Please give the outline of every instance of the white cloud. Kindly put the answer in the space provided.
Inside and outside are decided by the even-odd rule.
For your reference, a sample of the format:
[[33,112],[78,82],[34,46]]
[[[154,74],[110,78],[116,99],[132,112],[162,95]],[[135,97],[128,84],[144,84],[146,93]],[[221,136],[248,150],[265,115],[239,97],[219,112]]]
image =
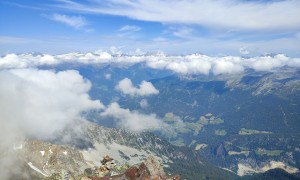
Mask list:
[[213,70],[212,70],[215,75],[224,74],[236,74],[240,73],[244,71],[244,67],[238,63],[234,62],[234,60],[227,59],[223,58],[225,59],[219,60],[214,62],[214,65]]
[[[258,71],[270,71],[276,68],[279,68],[289,64],[288,62],[290,59],[284,55],[280,54],[273,57],[269,56],[259,57],[254,60],[255,59],[250,59],[251,64],[250,65],[252,68]],[[298,62],[300,62],[300,59],[298,59]]]
[[194,39],[196,37],[191,35],[191,34],[193,31],[193,29],[191,28],[186,27],[182,27],[180,28],[170,28],[170,30],[172,33],[172,35],[182,38],[190,39]]
[[[0,66],[2,69],[17,68],[25,68],[29,65],[28,64],[27,60],[20,60],[18,55],[14,54],[8,54],[3,57],[2,57],[0,62]],[[34,64],[34,62],[31,63]]]
[[[47,70],[25,69],[14,69],[12,70],[0,70],[0,151],[2,154],[0,158],[1,179],[10,179],[17,175],[24,178],[29,177],[20,164],[19,156],[20,152],[13,147],[18,147],[23,144],[26,138],[42,139],[47,140],[57,138],[61,130],[68,127],[72,127],[73,131],[80,134],[82,126],[77,125],[78,120],[83,120],[82,113],[91,110],[105,108],[99,100],[95,101],[90,99],[88,92],[91,87],[91,83],[83,78],[77,71],[67,71],[55,72]],[[62,141],[66,140],[68,136],[64,136]],[[49,57],[45,56],[47,62]]]
[[112,46],[109,48],[110,52],[111,53],[115,55],[118,55],[119,56],[123,54],[123,52],[119,49],[122,47],[118,47]]
[[19,55],[13,54],[8,54],[3,57],[0,58],[0,69],[20,68],[24,68],[33,67],[44,65],[55,65],[60,63],[54,56],[47,54],[40,55],[24,54]]
[[126,25],[122,27],[117,31],[125,32],[124,31],[136,32],[141,30],[141,28],[137,26],[128,25]]
[[130,55],[137,55],[135,56],[143,55],[146,53],[142,51],[142,50],[138,48],[133,51],[129,52]]
[[118,103],[112,103],[106,108],[104,112],[101,113],[101,117],[102,116],[112,117],[118,120],[118,125],[121,127],[129,129],[133,131],[142,131],[152,129],[157,129],[161,128],[166,125],[153,114],[148,115],[139,113],[140,112],[131,111],[128,109],[124,109],[120,107]]
[[241,47],[239,51],[240,51],[241,54],[246,55],[250,53],[246,48],[247,47]]
[[60,22],[67,25],[75,28],[79,28],[83,27],[87,25],[87,22],[85,18],[80,16],[70,16],[62,14],[53,14],[50,18],[50,19],[55,21]]
[[110,80],[112,75],[108,73],[109,74],[105,74],[105,79]]
[[[127,67],[138,63],[142,63],[147,67],[155,69],[163,69],[172,71],[181,74],[203,74],[207,75],[211,73],[216,75],[225,74],[233,74],[240,73],[249,68],[258,71],[272,71],[275,69],[280,68],[285,66],[299,68],[300,58],[295,58],[289,57],[283,54],[279,54],[274,56],[262,56],[247,58],[236,56],[209,56],[201,54],[196,54],[177,56],[170,56],[163,53],[162,52],[149,54],[144,54],[140,51],[138,55],[120,54],[111,54],[107,52],[97,51],[98,52],[80,53],[72,53],[56,55],[42,54],[37,55],[31,54],[10,54],[0,57],[0,69],[6,69],[23,68],[45,66],[55,66],[63,63],[86,64],[112,64],[117,65],[120,67],[126,66]],[[117,87],[125,94],[136,95],[140,96],[147,95],[149,90],[153,94],[158,93],[151,83],[143,81],[138,87],[134,87],[130,79],[125,79],[119,83],[120,87]],[[108,74],[106,78],[110,78]]]
[[55,138],[55,132],[62,130],[76,120],[81,119],[81,113],[87,111],[94,109],[103,109],[104,107],[100,101],[96,100],[91,100],[88,93],[91,87],[91,83],[83,78],[77,71],[68,70],[68,71],[55,72],[47,70],[23,69],[5,70],[0,71],[0,126],[1,128],[5,127],[9,127],[22,133],[27,136],[42,139],[48,139]]
[[[167,63],[165,68],[173,71],[178,73],[185,74],[209,74],[211,67],[211,62],[208,61],[206,56],[201,56],[203,57],[202,59],[196,55],[189,55],[191,56],[186,56],[182,59],[178,59],[175,61],[171,61]],[[154,63],[156,62],[151,62]]]
[[58,59],[55,59],[52,55],[46,54],[42,56],[41,55],[40,62],[41,64],[54,65],[60,63],[56,60]]
[[133,86],[132,82],[130,79],[126,78],[122,79],[124,80],[119,81],[117,85],[116,84],[116,89],[120,91],[125,94],[133,96],[147,96],[155,94],[158,94],[159,92],[153,85],[151,82],[143,81],[141,83],[138,87]]
[[139,104],[140,104],[141,108],[147,108],[149,105],[147,99],[142,99]]
[[299,9],[300,3],[298,0],[272,1],[249,1],[227,0],[217,0],[213,1],[209,0],[188,0],[182,1],[164,0],[166,1],[156,0],[148,1],[140,0],[134,1],[124,0],[112,1],[104,0],[100,2],[87,4],[77,3],[73,1],[61,1],[57,6],[71,10],[89,13],[94,13],[116,15],[128,17],[133,19],[166,23],[196,24],[198,25],[215,28],[222,28],[242,30],[274,30],[278,31],[283,30],[292,30],[299,29],[300,25],[300,13]]

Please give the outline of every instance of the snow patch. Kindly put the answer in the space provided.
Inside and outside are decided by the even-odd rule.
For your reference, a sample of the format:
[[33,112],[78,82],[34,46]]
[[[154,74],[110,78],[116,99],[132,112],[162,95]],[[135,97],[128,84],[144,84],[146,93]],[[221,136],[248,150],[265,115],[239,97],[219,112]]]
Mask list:
[[[143,150],[140,150],[126,146],[112,142],[114,143],[109,144],[95,143],[94,146],[96,148],[81,151],[83,155],[85,160],[90,164],[94,164],[98,166],[100,166],[100,160],[101,162],[103,156],[108,155],[113,158],[117,161],[121,163],[128,163],[129,165],[133,165],[139,163],[144,160],[150,155],[158,156],[155,153]],[[163,157],[163,159],[158,157],[159,161],[161,162],[170,160],[166,157]],[[126,157],[122,157],[122,153],[130,159],[126,159]]]
[[242,176],[257,173],[262,173],[267,171],[273,169],[279,168],[286,171],[286,172],[290,173],[290,174],[299,172],[299,169],[290,166],[283,163],[284,162],[275,161],[271,161],[270,163],[260,168],[254,168],[249,165],[240,163],[238,164],[238,168],[237,175]]
[[238,169],[237,174],[238,176],[242,176],[251,174],[258,173],[257,171],[250,166],[249,165],[245,165],[241,163],[238,164]]
[[195,148],[195,150],[200,150],[205,148],[209,145],[205,144],[197,144]]
[[51,155],[53,153],[50,147],[49,146],[49,151]]
[[222,169],[233,173],[236,174],[235,172],[227,168],[222,168]]
[[64,151],[63,154],[66,155],[69,153],[66,151]]
[[46,177],[48,177],[48,175],[44,173],[39,169],[36,167],[30,162],[26,163],[30,166],[30,168],[41,174]]
[[23,148],[23,145],[22,144],[18,145],[15,145],[14,143],[13,150],[19,150]]
[[41,155],[44,156],[45,152],[46,151],[40,151]]

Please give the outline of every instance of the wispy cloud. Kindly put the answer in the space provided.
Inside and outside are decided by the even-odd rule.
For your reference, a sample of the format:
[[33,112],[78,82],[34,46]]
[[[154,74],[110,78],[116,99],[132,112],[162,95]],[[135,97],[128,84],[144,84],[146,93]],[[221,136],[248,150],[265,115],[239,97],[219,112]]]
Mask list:
[[85,18],[81,16],[70,16],[62,14],[55,14],[57,13],[54,14],[49,17],[50,19],[64,24],[78,29],[86,26],[87,24],[87,22]]
[[13,2],[9,2],[3,1],[5,2],[0,2],[2,4],[4,4],[17,7],[22,8],[30,9],[34,10],[38,10],[42,11],[49,10],[49,8],[42,7],[32,6],[22,4]]
[[136,39],[138,37],[136,33],[141,30],[141,27],[132,25],[125,25],[118,29],[118,34],[116,34],[120,37],[125,37],[133,39]]
[[107,1],[109,0],[93,1],[98,3],[93,3],[85,4],[77,3],[71,0],[60,0],[60,3],[56,5],[62,8],[89,13],[94,13],[116,15],[128,17],[133,19],[166,23],[195,24],[212,28],[222,28],[242,30],[258,30],[269,31],[292,30],[296,30],[300,28],[300,13],[299,9],[300,5],[300,1],[296,0],[276,1],[249,1],[227,0],[218,0],[214,1],[208,0],[188,0],[182,1],[164,0],[166,1],[156,0],[149,1],[139,0],[133,1],[127,0]]
[[193,28],[187,27],[186,26],[178,27],[171,26],[169,27],[162,32],[163,35],[171,35],[178,38],[187,39],[191,39],[193,40],[198,39],[196,38],[198,37],[193,34],[194,30]]
[[130,25],[126,25],[122,27],[117,31],[124,32],[128,32],[128,31],[132,32],[136,32],[141,30],[141,28],[137,26]]
[[29,43],[33,41],[37,41],[36,40],[24,38],[19,37],[7,36],[0,36],[0,44],[20,44]]

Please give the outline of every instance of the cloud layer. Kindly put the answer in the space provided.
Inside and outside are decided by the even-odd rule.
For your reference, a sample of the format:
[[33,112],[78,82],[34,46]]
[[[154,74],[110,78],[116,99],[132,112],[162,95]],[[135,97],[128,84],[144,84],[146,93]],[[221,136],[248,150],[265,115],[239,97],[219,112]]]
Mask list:
[[159,92],[153,85],[151,82],[143,81],[141,83],[138,88],[133,85],[131,80],[127,78],[122,79],[124,80],[119,81],[117,85],[116,84],[116,89],[125,94],[133,96],[147,96],[155,94],[158,94]]
[[149,1],[139,0],[134,1],[128,0],[109,1],[105,0],[82,4],[71,0],[69,1],[65,1],[61,0],[57,6],[66,9],[88,13],[105,14],[123,16],[138,20],[166,23],[194,24],[214,28],[224,28],[238,30],[261,30],[266,31],[295,30],[299,30],[300,26],[300,10],[299,12],[300,2],[297,0],[269,1],[253,1],[231,0],[217,0],[213,1],[209,0],[188,0],[182,1],[164,0],[166,1],[156,0]]
[[71,125],[74,120],[80,119],[82,113],[91,110],[104,108],[103,104],[97,100],[91,100],[88,93],[91,87],[91,83],[83,78],[77,71],[68,70],[68,71],[55,72],[46,70],[24,69],[20,69],[18,70],[6,70],[0,71],[0,124],[1,128],[7,128],[9,127],[22,133],[26,136],[42,139],[51,139],[57,131],[63,130],[66,126]]
[[[63,63],[86,64],[115,64],[119,66],[130,66],[138,63],[142,63],[147,67],[155,69],[163,69],[172,71],[176,73],[185,74],[206,74],[204,75],[212,74],[216,75],[225,74],[236,74],[241,73],[246,69],[252,69],[256,71],[273,71],[284,66],[298,68],[300,67],[300,58],[292,58],[282,54],[261,56],[248,58],[245,58],[237,56],[210,56],[199,54],[195,54],[179,56],[168,56],[163,53],[149,54],[146,53],[135,55],[122,54],[118,53],[117,54],[100,51],[95,52],[83,53],[72,53],[56,55],[42,54],[34,55],[36,54],[8,54],[0,58],[0,69],[29,68],[43,66],[55,66]],[[144,87],[150,88],[152,93],[157,93],[153,87],[148,82],[142,82],[139,88],[133,86],[131,81],[128,78],[118,84],[118,89],[126,94],[135,95],[147,95],[147,89],[143,88]]]

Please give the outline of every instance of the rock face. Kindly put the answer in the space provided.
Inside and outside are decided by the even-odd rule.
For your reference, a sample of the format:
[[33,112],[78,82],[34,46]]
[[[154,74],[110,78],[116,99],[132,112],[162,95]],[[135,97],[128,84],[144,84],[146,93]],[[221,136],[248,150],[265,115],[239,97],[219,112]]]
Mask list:
[[84,174],[87,176],[99,177],[103,177],[110,173],[111,169],[115,167],[116,165],[113,158],[112,159],[109,155],[105,155],[101,161],[101,165],[102,164],[100,167],[93,168],[95,169],[89,168],[85,169]]
[[225,148],[223,144],[220,144],[216,150],[216,156],[223,157],[225,157],[226,153],[226,152]]
[[158,177],[164,177],[165,175],[165,173],[162,166],[161,166],[159,162],[154,156],[149,156],[151,157],[148,157],[144,163],[145,167],[149,170],[151,176]]
[[69,146],[53,144],[46,142],[38,140],[26,140],[22,145],[22,149],[15,150],[16,155],[19,159],[19,163],[23,163],[27,165],[30,169],[38,174],[41,178],[60,179],[58,178],[52,178],[55,177],[59,177],[67,179],[70,179],[79,175],[87,168],[89,167],[84,158],[81,152],[74,148]]
[[86,177],[84,177],[80,180],[87,180],[85,179],[96,180],[142,180],[146,179],[157,180],[180,180],[180,176],[179,175],[173,176],[166,176],[162,166],[161,165],[158,160],[153,156],[149,156],[145,161],[138,165],[135,165],[126,170],[127,171],[123,174],[107,177],[90,177],[92,176]]

